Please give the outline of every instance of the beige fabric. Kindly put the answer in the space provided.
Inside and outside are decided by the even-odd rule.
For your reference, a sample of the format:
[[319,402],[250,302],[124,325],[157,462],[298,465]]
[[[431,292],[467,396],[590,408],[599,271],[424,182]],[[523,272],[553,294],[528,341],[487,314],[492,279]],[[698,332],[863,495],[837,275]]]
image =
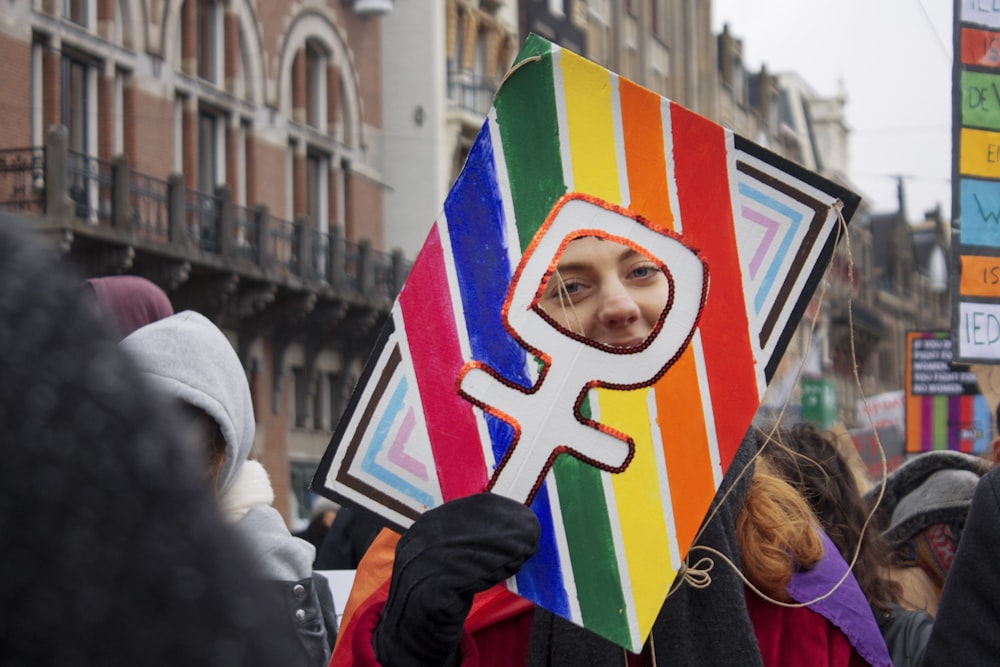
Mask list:
[[896,568],[889,571],[889,578],[901,584],[902,588],[902,594],[900,602],[900,606],[906,609],[927,611],[933,618],[936,614],[940,592],[928,576],[919,567]]

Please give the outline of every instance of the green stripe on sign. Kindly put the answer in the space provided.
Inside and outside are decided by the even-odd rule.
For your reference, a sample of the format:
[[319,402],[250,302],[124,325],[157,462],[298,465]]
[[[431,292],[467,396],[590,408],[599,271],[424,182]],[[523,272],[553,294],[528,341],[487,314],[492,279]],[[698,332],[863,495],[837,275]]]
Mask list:
[[[539,56],[540,60],[524,63],[503,85],[494,102],[521,249],[525,249],[559,198],[566,193],[560,146],[553,72],[552,44],[532,34],[525,43],[515,62]],[[553,469],[583,624],[596,633],[623,646],[629,646],[631,641],[615,547],[599,470],[568,455],[559,455],[554,462]],[[584,404],[585,416],[591,414]]]
[[[557,457],[553,465],[573,572],[583,624],[596,633],[622,646],[629,646],[631,640],[616,553],[599,469],[563,453]],[[591,417],[589,402],[585,400],[581,406],[581,412],[586,419]]]
[[554,204],[566,191],[562,168],[552,68],[551,43],[534,36],[530,36],[516,59],[517,63],[533,56],[540,56],[541,60],[523,63],[503,84],[494,101],[494,105],[503,148],[521,249],[524,250]]
[[933,397],[933,428],[934,432],[933,441],[935,450],[944,450],[948,449],[948,428],[949,406],[949,396],[938,395]]
[[564,454],[558,456],[553,465],[569,550],[583,624],[592,631],[622,646],[629,646],[631,642],[613,539],[607,517],[608,510],[603,493],[599,470],[568,455]]

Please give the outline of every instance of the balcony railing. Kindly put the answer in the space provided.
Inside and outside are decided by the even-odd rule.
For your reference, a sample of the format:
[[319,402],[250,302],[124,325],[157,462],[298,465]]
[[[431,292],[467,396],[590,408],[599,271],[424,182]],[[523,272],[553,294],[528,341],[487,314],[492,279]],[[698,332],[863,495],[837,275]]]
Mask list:
[[448,99],[451,106],[483,117],[489,112],[497,86],[494,81],[485,77],[468,72],[460,72],[450,71],[448,75]]
[[328,284],[333,284],[335,281],[332,272],[332,263],[330,260],[330,251],[331,239],[330,234],[325,231],[312,228],[311,233],[313,236],[312,255],[312,268],[316,277],[321,281]]
[[344,278],[345,286],[349,289],[357,291],[362,291],[362,285],[361,278],[363,260],[362,262],[361,245],[344,240],[343,245],[344,271]]
[[299,264],[298,251],[299,228],[294,222],[278,218],[272,217],[270,221],[270,253],[276,269],[291,274],[297,273]]
[[253,211],[244,206],[233,205],[233,222],[235,233],[235,242],[237,254],[247,261],[255,262],[259,256],[258,227],[255,220]]
[[112,170],[111,162],[73,151],[69,151],[67,164],[68,170],[69,196],[74,203],[74,215],[82,221],[94,224],[109,223],[111,215]]
[[131,223],[136,229],[140,237],[166,243],[169,239],[169,182],[133,171],[128,182],[129,192],[129,209],[131,213]]
[[45,148],[41,147],[0,149],[0,206],[31,212],[40,212],[44,210],[44,200],[43,196],[45,183],[44,176]]
[[219,253],[221,249],[221,198],[215,195],[205,193],[191,189],[187,189],[186,204],[186,227],[188,235],[192,242],[203,251],[214,253]]
[[271,216],[265,206],[248,207],[234,204],[228,187],[221,186],[213,194],[187,188],[180,173],[163,180],[130,169],[125,155],[109,161],[67,150],[65,132],[50,131],[48,146],[0,150],[0,206],[32,209],[64,224],[106,227],[127,232],[128,243],[153,243],[159,246],[174,246],[183,255],[194,249],[205,255],[216,255],[233,260],[236,270],[256,270],[276,277],[283,275],[319,285],[335,285],[337,289],[358,294],[364,298],[393,299],[410,265],[398,254],[391,255],[373,250],[367,242],[355,243],[344,240],[338,226],[330,222],[329,231],[318,229],[306,216],[293,221]]

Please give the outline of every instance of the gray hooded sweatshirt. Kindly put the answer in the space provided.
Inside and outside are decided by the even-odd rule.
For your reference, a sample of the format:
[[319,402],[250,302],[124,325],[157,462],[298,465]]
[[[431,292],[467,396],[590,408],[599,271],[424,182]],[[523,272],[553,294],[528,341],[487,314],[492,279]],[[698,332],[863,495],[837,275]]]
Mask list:
[[[317,619],[309,608],[315,548],[310,543],[291,535],[280,514],[272,505],[274,495],[267,473],[259,463],[248,460],[254,440],[255,422],[250,391],[243,367],[233,347],[220,329],[204,316],[194,311],[184,311],[137,329],[120,342],[155,387],[172,397],[204,411],[218,423],[226,443],[226,451],[216,490],[221,511],[246,544],[263,580],[289,584],[289,608],[299,621]],[[311,643],[317,632],[313,623],[307,634]]]

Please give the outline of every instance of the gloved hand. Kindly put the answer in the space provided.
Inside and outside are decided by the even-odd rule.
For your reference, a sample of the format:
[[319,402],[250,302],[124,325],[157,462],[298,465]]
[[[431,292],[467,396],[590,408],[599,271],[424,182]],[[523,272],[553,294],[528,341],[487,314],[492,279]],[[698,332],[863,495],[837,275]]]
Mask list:
[[373,637],[374,654],[383,667],[435,667],[458,664],[463,625],[471,607],[473,596],[514,575],[536,551],[540,528],[534,513],[522,503],[492,493],[483,493],[450,501],[421,515],[397,543],[388,599]]

